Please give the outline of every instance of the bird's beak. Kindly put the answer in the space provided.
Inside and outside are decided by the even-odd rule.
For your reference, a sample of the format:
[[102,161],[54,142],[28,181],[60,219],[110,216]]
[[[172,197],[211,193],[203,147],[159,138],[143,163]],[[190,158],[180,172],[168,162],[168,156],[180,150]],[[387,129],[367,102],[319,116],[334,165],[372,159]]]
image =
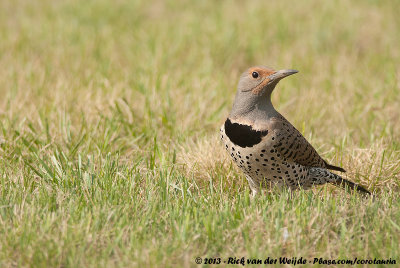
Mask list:
[[288,69],[284,70],[280,70],[268,76],[269,82],[270,83],[274,81],[278,81],[283,78],[289,76],[293,74],[298,73],[298,71],[296,70],[291,69]]

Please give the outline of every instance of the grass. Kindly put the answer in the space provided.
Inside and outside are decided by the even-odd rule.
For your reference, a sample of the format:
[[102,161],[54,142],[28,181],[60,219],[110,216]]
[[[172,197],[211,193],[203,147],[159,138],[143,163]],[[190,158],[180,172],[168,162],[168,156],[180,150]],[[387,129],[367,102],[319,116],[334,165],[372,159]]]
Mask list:
[[[398,1],[254,1],[245,2],[231,1],[96,1],[0,0],[0,195],[0,267],[133,267],[153,266],[160,267],[200,266],[194,263],[196,257],[278,258],[282,256],[307,258],[394,259],[400,255],[400,200],[399,196],[400,158],[400,69],[399,64],[400,22]],[[294,193],[273,191],[250,202],[249,188],[242,173],[234,166],[218,140],[218,130],[231,108],[239,75],[246,67],[263,63],[277,69],[290,68],[298,69],[300,73],[281,82],[273,94],[273,103],[307,138],[327,160],[348,170],[347,177],[366,186],[376,194],[375,201],[328,186]]]

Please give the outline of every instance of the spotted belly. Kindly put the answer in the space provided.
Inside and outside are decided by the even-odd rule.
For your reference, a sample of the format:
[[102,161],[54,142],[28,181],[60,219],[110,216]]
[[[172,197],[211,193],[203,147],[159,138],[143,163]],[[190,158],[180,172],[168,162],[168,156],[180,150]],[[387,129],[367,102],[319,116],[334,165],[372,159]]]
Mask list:
[[224,144],[225,148],[230,155],[232,159],[236,164],[245,174],[251,186],[256,187],[268,188],[277,187],[288,187],[292,189],[295,189],[301,186],[306,189],[308,188],[307,180],[308,168],[298,164],[288,162],[273,146],[275,138],[274,133],[271,133],[263,138],[260,143],[256,144],[251,147],[242,147],[233,143],[225,133],[224,124],[220,130],[220,137]]

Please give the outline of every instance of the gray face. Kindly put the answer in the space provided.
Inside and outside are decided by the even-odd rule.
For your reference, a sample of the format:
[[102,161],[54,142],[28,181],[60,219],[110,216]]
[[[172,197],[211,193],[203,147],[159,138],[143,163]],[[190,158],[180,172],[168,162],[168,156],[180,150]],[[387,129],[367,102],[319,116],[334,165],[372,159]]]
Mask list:
[[279,81],[283,78],[290,75],[299,72],[295,70],[284,70],[276,71],[270,68],[263,66],[258,66],[250,68],[245,72],[241,75],[238,86],[238,93],[243,93],[250,92],[256,95],[260,96],[267,92],[271,93],[274,88]]
[[254,67],[250,68],[243,73],[242,74],[239,81],[238,86],[238,93],[241,92],[245,93],[248,92],[253,94],[254,95],[261,95],[260,93],[265,90],[267,86],[269,81],[268,77],[276,72],[276,71],[267,67],[261,66],[257,67]]
[[257,107],[270,105],[270,96],[276,85],[281,79],[297,72],[296,70],[284,70],[276,71],[270,68],[263,66],[255,66],[257,67],[252,67],[242,74],[240,78],[233,108],[230,116],[242,116],[246,114]]

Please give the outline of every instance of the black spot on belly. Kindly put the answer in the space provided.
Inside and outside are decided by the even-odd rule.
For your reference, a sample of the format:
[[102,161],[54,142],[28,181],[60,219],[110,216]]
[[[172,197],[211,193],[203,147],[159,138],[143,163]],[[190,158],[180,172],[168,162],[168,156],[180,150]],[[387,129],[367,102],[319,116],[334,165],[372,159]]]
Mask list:
[[268,134],[268,130],[263,131],[259,131],[253,130],[251,126],[239,124],[237,123],[232,123],[229,118],[225,121],[225,133],[234,144],[239,146],[243,148],[246,147],[251,147],[261,142],[262,138]]

